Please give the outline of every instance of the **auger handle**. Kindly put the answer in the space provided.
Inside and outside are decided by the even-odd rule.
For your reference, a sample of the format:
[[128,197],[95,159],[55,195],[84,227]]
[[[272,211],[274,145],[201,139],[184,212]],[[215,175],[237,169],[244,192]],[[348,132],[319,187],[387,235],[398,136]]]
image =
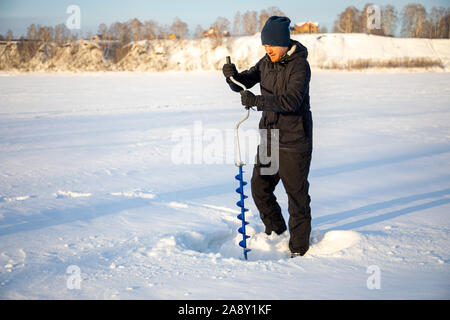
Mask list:
[[237,156],[237,161],[235,164],[236,166],[241,167],[244,165],[244,164],[241,159],[240,145],[239,140],[238,130],[241,123],[242,123],[249,118],[249,108],[246,108],[246,113],[243,119],[240,120],[235,126],[235,140]]
[[[239,167],[242,167],[244,164],[241,160],[240,146],[239,142],[238,129],[241,123],[248,119],[249,115],[249,108],[246,108],[246,113],[243,119],[238,122],[235,126],[235,142],[236,140],[235,146],[236,144],[237,162],[234,164]],[[244,91],[248,89],[241,83],[237,81],[231,76],[230,79],[232,82],[241,87]],[[230,56],[227,56],[226,59],[227,64],[231,64],[231,60]]]
[[[237,81],[231,76],[230,79],[232,82],[239,86],[244,90],[247,90],[247,88],[241,83]],[[231,58],[230,56],[226,56],[226,62],[227,64],[231,64]]]

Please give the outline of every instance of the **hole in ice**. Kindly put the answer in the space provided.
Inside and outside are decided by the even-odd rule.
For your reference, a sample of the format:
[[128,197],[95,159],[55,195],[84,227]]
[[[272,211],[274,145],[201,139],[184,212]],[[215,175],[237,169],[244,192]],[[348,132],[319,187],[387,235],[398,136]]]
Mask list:
[[[230,258],[243,259],[243,248],[238,245],[242,239],[242,235],[235,230],[230,229],[228,230],[218,231],[209,233],[189,232],[180,233],[174,237],[177,247],[183,250],[189,250],[204,253],[214,253],[226,258]],[[247,234],[251,236],[247,241],[247,246],[252,250],[248,255],[248,260],[252,261],[261,260],[277,260],[287,258],[289,254],[288,246],[289,236],[287,232],[283,235],[279,236],[274,233],[268,237],[265,233],[256,233],[254,229],[247,227]]]

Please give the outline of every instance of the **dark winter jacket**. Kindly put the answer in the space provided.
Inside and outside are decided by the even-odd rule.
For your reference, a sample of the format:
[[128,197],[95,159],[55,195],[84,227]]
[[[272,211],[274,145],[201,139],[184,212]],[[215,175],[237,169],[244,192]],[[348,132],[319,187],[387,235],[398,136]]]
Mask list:
[[[259,129],[279,129],[280,148],[296,149],[300,151],[312,151],[312,119],[310,110],[309,85],[311,74],[310,68],[307,58],[308,53],[307,48],[297,41],[292,40],[289,49],[285,56],[277,62],[273,63],[267,54],[251,68],[236,75],[235,79],[250,88],[259,82],[262,96],[257,96],[257,110],[263,112],[259,125]],[[226,79],[231,89],[237,92],[243,89]]]

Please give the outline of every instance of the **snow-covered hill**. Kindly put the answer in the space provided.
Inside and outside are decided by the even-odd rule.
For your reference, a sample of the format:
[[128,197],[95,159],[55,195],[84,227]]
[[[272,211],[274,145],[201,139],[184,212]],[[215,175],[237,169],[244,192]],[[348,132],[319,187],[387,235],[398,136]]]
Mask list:
[[[256,63],[264,54],[259,34],[247,37],[225,38],[221,41],[211,39],[174,41],[170,40],[141,41],[131,43],[122,50],[123,58],[115,62],[105,59],[101,46],[97,43],[83,41],[63,46],[52,44],[43,45],[35,56],[27,62],[23,62],[20,46],[12,43],[0,46],[0,70],[45,71],[184,71],[219,70],[229,54],[240,69],[245,69]],[[293,36],[309,49],[309,61],[312,68],[327,69],[405,68],[417,68],[449,71],[450,66],[450,39],[417,39],[384,37],[364,34],[307,34]]]

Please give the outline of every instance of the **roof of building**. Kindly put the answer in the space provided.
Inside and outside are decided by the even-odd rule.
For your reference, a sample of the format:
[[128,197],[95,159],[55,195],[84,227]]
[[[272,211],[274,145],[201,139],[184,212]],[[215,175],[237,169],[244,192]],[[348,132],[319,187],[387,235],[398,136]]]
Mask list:
[[299,22],[294,25],[297,26],[301,26],[307,23],[310,23],[316,26],[319,26],[319,23],[317,22],[305,21],[301,21],[303,22]]

